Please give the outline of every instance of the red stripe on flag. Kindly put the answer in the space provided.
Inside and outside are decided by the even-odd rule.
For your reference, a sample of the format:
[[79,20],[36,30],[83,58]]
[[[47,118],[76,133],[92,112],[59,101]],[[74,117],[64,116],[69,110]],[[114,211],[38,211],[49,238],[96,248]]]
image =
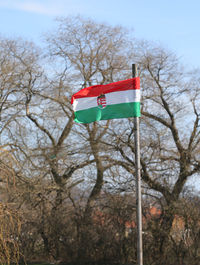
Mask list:
[[136,89],[140,89],[140,78],[138,77],[134,77],[136,78],[133,78],[125,80],[112,83],[104,85],[97,85],[85,88],[81,90],[72,96],[71,100],[71,104],[73,104],[73,102],[76,98],[95,97],[99,96],[99,95],[108,93],[121,91],[128,90]]

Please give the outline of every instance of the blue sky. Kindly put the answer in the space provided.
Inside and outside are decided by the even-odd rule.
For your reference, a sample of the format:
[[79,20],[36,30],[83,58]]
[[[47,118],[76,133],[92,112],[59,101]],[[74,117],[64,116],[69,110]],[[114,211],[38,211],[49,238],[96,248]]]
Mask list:
[[196,67],[199,68],[200,64],[200,17],[199,13],[200,9],[200,0],[142,0],[88,0],[0,0],[0,35],[7,37],[22,37],[40,44],[42,33],[53,30],[56,25],[54,19],[59,16],[80,15],[91,18],[99,22],[104,22],[113,25],[121,25],[125,27],[134,29],[134,37],[161,43],[165,47],[173,51],[181,58],[182,62],[190,68]]

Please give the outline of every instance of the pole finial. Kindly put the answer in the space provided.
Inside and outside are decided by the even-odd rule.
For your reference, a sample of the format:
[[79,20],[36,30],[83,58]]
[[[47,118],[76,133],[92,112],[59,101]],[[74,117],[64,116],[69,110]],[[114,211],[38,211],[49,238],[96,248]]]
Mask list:
[[137,65],[136,64],[132,64],[132,75],[133,79],[135,77],[137,77]]

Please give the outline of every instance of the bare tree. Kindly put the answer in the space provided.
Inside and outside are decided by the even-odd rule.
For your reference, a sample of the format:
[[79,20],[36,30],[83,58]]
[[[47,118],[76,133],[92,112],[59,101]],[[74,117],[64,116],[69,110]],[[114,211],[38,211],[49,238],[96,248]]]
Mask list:
[[[141,140],[141,159],[142,179],[144,184],[144,188],[149,190],[148,192],[159,195],[164,198],[162,221],[157,239],[157,243],[163,256],[167,255],[166,250],[166,246],[176,211],[176,205],[187,182],[191,177],[199,174],[200,165],[199,156],[199,110],[198,106],[199,98],[198,94],[199,86],[198,76],[194,76],[192,81],[180,65],[176,56],[160,47],[154,47],[141,42],[137,49],[137,55],[136,59],[140,69],[142,95]],[[134,173],[134,169],[135,164],[133,156],[135,151],[133,137],[134,128],[124,128],[119,135],[116,131],[112,134],[114,141],[108,145],[115,146],[115,150],[120,154],[122,159],[111,159],[111,161],[123,167],[130,173]]]
[[[47,47],[45,54],[35,48],[33,44],[20,41],[0,40],[1,100],[0,105],[1,127],[1,145],[12,158],[7,164],[1,161],[1,171],[11,172],[15,176],[17,189],[6,198],[10,202],[14,200],[18,203],[18,209],[23,209],[26,221],[25,230],[32,230],[34,237],[27,233],[26,241],[30,240],[33,248],[36,242],[42,242],[46,253],[58,259],[64,243],[69,246],[76,237],[78,244],[80,257],[89,256],[92,244],[85,246],[86,240],[93,242],[91,237],[99,238],[94,227],[94,212],[100,207],[100,200],[104,191],[112,193],[117,190],[119,193],[134,192],[135,179],[134,142],[134,127],[132,119],[104,121],[87,125],[73,124],[73,113],[70,102],[71,95],[86,86],[108,83],[132,77],[130,67],[133,62],[138,63],[141,80],[142,99],[141,104],[142,115],[141,120],[141,165],[143,185],[143,192],[158,199],[162,213],[157,223],[160,233],[153,228],[146,238],[150,240],[154,239],[157,243],[156,256],[166,258],[168,246],[172,247],[171,232],[178,204],[184,188],[191,177],[198,177],[200,168],[199,151],[199,72],[187,73],[182,67],[174,54],[162,48],[149,43],[133,41],[128,32],[123,27],[114,27],[78,17],[58,19],[58,30],[46,35]],[[134,255],[128,247],[128,241],[120,234],[123,242],[131,261]],[[69,230],[64,228],[66,224],[64,220],[69,224],[74,238],[69,236]],[[79,196],[71,191],[79,184]],[[119,210],[117,214],[128,209],[124,204]],[[62,212],[70,208],[68,216]],[[72,257],[76,256],[71,248]],[[28,216],[32,207],[32,215]],[[93,258],[96,252],[91,252]],[[152,260],[153,265],[158,261]],[[66,232],[66,237],[61,233]],[[122,205],[121,196],[119,201]]]

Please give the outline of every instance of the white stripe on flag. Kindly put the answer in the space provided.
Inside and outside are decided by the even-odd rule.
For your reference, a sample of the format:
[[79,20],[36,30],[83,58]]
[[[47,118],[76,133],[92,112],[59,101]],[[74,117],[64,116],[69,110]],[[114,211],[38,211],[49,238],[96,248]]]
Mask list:
[[[132,90],[128,90],[116,92],[109,93],[105,94],[106,98],[106,105],[110,105],[123,103],[140,102],[140,91],[139,89],[136,89]],[[86,97],[82,98],[78,98],[74,100],[73,105],[73,110],[76,111],[92,108],[98,106],[97,101],[97,97]]]

